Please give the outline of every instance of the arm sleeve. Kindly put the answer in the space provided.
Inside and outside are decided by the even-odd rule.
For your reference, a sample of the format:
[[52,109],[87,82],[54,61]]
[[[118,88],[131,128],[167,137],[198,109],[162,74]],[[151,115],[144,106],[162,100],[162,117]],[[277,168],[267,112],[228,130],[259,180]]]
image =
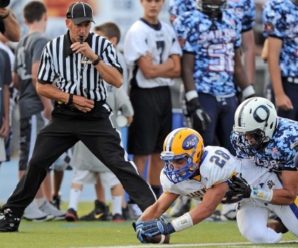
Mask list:
[[263,12],[264,32],[264,36],[266,37],[270,36],[282,39],[284,36],[284,32],[282,31],[287,29],[286,28],[284,21],[283,21],[285,17],[283,17],[281,10],[280,4],[274,4],[274,1],[267,1]]
[[42,54],[43,50],[46,45],[48,41],[49,40],[45,38],[41,38],[35,41],[37,42],[34,43],[34,47],[32,57],[32,63],[35,63],[40,61],[41,59]]
[[106,46],[102,53],[100,53],[102,57],[102,58],[105,62],[105,63],[110,65],[117,69],[121,74],[122,72],[122,68],[118,60],[117,52],[116,51],[114,47],[110,42],[106,41]]
[[245,32],[251,30],[255,24],[256,13],[255,12],[255,4],[253,0],[246,0],[244,4],[244,13],[242,21],[242,32]]
[[137,29],[137,25],[133,25],[131,29],[128,32],[125,38],[124,49],[124,54],[126,62],[129,67],[134,65],[137,60],[142,56],[149,52],[148,46],[146,43],[146,35],[144,31]]
[[52,84],[55,80],[55,76],[54,66],[52,65],[52,61],[50,53],[49,52],[50,44],[49,42],[43,50],[41,58],[40,67],[39,65],[38,79],[39,83],[46,84]]

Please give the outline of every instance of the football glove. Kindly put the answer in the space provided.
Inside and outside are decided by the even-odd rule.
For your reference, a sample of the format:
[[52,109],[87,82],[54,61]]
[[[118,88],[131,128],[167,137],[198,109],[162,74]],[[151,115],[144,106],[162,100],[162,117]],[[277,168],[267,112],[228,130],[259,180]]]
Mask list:
[[247,182],[242,176],[240,173],[240,176],[234,176],[230,179],[227,181],[229,188],[229,190],[222,201],[222,203],[234,203],[239,201],[243,199],[244,198],[249,198],[251,194],[251,190],[252,191],[250,186]]
[[211,122],[211,118],[209,116],[201,107],[197,96],[189,101],[186,101],[187,113],[190,118],[191,116],[191,118],[193,122],[193,128],[196,130],[201,131],[205,131],[210,123]]
[[250,85],[246,87],[241,91],[241,102],[249,98],[256,96],[256,93],[254,88],[253,85]]
[[172,224],[167,222],[162,218],[158,219],[157,219],[150,221],[146,221],[143,223],[142,230],[143,231],[145,236],[150,238],[161,234],[167,235],[172,233],[176,231],[175,230]]
[[142,243],[146,243],[146,238],[142,229],[143,227],[144,221],[142,221],[138,220],[138,221],[132,223],[132,225],[137,235],[138,240]]

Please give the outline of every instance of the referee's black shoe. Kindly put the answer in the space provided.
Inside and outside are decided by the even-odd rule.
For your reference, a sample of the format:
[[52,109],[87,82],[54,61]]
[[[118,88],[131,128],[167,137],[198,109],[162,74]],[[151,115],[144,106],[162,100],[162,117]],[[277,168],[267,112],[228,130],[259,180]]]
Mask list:
[[0,215],[0,232],[14,232],[18,231],[18,229],[20,222],[21,218],[17,216],[13,213],[11,209],[8,208],[6,209],[1,210]]

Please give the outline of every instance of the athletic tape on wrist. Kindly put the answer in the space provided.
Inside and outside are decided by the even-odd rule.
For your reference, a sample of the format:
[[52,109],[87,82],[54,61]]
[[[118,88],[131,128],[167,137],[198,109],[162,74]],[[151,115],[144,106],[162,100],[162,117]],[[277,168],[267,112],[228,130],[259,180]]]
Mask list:
[[270,202],[272,200],[273,196],[273,190],[269,190],[255,189],[253,188],[251,192],[251,198],[258,199],[268,202]]
[[192,226],[193,226],[193,223],[191,215],[189,213],[185,213],[185,214],[171,221],[171,223],[173,226],[176,232],[183,230]]
[[185,93],[185,97],[188,102],[195,98],[198,98],[198,94],[196,90],[192,90],[190,91],[189,91]]

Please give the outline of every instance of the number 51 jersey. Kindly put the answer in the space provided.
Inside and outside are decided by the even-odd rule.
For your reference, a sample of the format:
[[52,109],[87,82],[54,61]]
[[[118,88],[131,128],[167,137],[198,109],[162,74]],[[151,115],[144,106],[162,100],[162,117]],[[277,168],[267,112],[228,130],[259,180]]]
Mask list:
[[209,94],[214,96],[229,97],[235,95],[236,90],[234,83],[234,64],[235,50],[240,47],[241,41],[241,23],[231,11],[227,10],[223,11],[223,17],[219,20],[213,20],[205,14],[197,10],[185,13],[176,18],[174,22],[174,27],[179,41],[182,46],[184,53],[194,54],[195,58],[194,71],[193,76],[196,86],[197,92]]
[[237,174],[237,166],[239,169],[239,161],[226,149],[222,147],[214,146],[208,146],[204,148],[204,153],[200,165],[200,173],[196,176],[191,179],[180,182],[176,184],[170,181],[162,170],[160,175],[160,179],[164,192],[168,192],[180,195],[183,195],[200,200],[202,199],[205,192],[214,185],[226,181],[234,175]]

